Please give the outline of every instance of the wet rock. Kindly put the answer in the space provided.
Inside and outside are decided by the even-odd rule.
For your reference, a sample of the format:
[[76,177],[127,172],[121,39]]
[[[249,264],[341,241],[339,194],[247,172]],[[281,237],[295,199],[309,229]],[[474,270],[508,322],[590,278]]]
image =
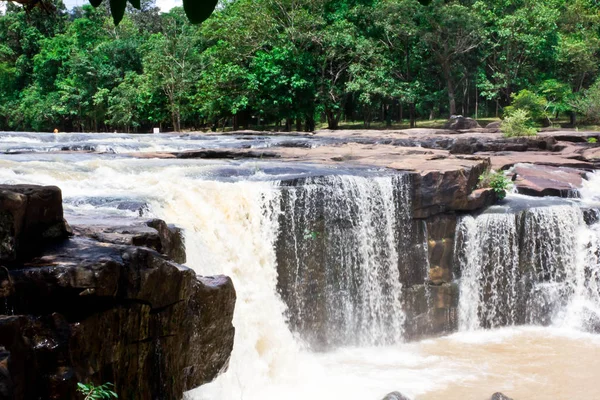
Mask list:
[[160,238],[161,248],[156,250],[166,255],[175,262],[182,264],[186,262],[186,255],[183,231],[179,228],[173,225],[166,224],[163,220],[158,219],[154,219],[147,222],[146,225],[154,229],[158,232]]
[[569,198],[574,197],[578,197],[578,191],[582,186],[586,172],[574,168],[519,164],[513,168],[514,176],[514,183],[518,192],[522,194],[541,197],[548,196],[565,197]]
[[117,203],[116,208],[119,210],[123,210],[132,211],[136,213],[141,217],[148,212],[149,208],[148,204],[146,202],[136,201],[122,201]]
[[499,392],[492,394],[491,400],[513,400],[513,399]]
[[38,253],[45,245],[65,239],[69,234],[63,217],[62,196],[60,189],[53,186],[19,185],[0,185],[0,261],[9,266],[14,262],[27,259]]
[[410,400],[410,399],[402,394],[402,393],[395,391],[396,392],[392,392],[386,395],[382,400]]
[[461,115],[452,115],[447,123],[444,125],[444,129],[459,130],[466,130],[478,128],[482,128],[477,122],[477,121],[471,118],[465,117]]
[[427,236],[428,248],[429,282],[434,285],[440,285],[445,283],[449,283],[453,280],[454,240],[457,216],[451,214],[449,215],[440,215],[432,217],[426,220],[428,237]]
[[101,242],[124,245],[141,246],[150,248],[160,253],[165,255],[175,262],[184,264],[186,261],[186,254],[183,233],[181,229],[172,225],[168,225],[163,221],[158,219],[154,219],[146,222],[138,222],[128,225],[74,225],[73,229],[78,235],[90,237]]
[[594,208],[584,208],[583,210],[582,208],[584,219],[587,225],[592,225],[597,223],[600,222],[600,209]]
[[56,398],[73,398],[77,382],[113,383],[120,398],[145,398],[180,399],[183,392],[210,381],[226,368],[233,345],[234,328],[231,323],[235,301],[235,293],[231,280],[226,277],[197,277],[193,271],[173,262],[150,248],[104,243],[84,237],[75,237],[10,271],[10,280],[15,290],[1,301],[4,317],[0,317],[0,344],[9,352],[8,373],[4,373],[0,357],[0,392],[4,386],[14,391],[13,399]]
[[457,285],[453,283],[436,286],[430,286],[425,284],[419,285],[404,289],[402,294],[403,300],[403,307],[406,317],[404,328],[404,337],[408,340],[415,340],[447,334],[454,332],[458,329],[458,304],[459,294]]

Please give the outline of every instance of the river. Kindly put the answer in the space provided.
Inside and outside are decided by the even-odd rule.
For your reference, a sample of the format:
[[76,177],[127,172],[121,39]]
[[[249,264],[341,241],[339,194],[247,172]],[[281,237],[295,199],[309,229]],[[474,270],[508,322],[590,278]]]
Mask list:
[[[189,267],[201,275],[224,274],[232,276],[238,295],[234,320],[236,338],[229,369],[214,382],[187,393],[185,399],[236,400],[314,399],[377,400],[396,390],[416,400],[440,399],[485,400],[498,390],[518,400],[600,399],[600,387],[597,382],[600,353],[600,335],[595,333],[600,321],[600,225],[585,224],[580,206],[600,201],[600,173],[590,177],[580,199],[530,209],[520,220],[509,211],[521,204],[538,204],[524,196],[509,195],[508,206],[493,209],[481,215],[462,219],[458,227],[463,241],[457,241],[463,273],[460,280],[459,331],[447,336],[405,342],[401,326],[405,315],[398,301],[404,289],[390,267],[405,255],[401,237],[393,238],[392,230],[403,229],[406,196],[394,175],[376,169],[293,164],[271,161],[148,159],[130,157],[131,153],[188,150],[202,148],[264,148],[285,142],[308,147],[319,143],[309,137],[65,134],[1,133],[0,142],[0,184],[26,183],[59,186],[63,192],[66,219],[72,223],[121,222],[143,217],[157,217],[184,228]],[[303,242],[296,236],[297,277],[310,264],[300,246],[312,236],[323,235],[329,245],[326,271],[336,271],[336,287],[319,289],[327,311],[335,311],[325,331],[334,338],[325,349],[313,350],[305,334],[311,327],[295,328],[306,319],[300,310],[315,299],[297,287],[295,304],[286,304],[278,290],[277,242],[282,228],[282,213],[304,233]],[[325,202],[323,218],[354,220],[350,228],[336,232],[326,222],[324,232],[313,232],[310,205]],[[281,184],[292,179],[303,179],[304,188],[317,187],[308,194]],[[526,246],[514,239],[521,229],[528,229]],[[531,272],[517,273],[524,260],[534,267]],[[486,285],[495,287],[496,298],[482,294]],[[315,178],[324,176],[339,177],[316,183]],[[524,301],[521,282],[529,282]],[[294,214],[302,197],[302,215]]]

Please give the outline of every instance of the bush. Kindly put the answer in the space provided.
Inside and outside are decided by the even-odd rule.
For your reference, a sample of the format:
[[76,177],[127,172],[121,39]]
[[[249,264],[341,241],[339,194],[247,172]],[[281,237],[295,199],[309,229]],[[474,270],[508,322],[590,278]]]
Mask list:
[[578,98],[574,100],[572,106],[576,112],[583,116],[584,123],[596,124],[600,123],[600,79],[591,86],[591,87],[580,94]]
[[504,115],[507,117],[514,115],[517,111],[522,110],[527,112],[532,120],[538,122],[548,122],[548,117],[547,110],[548,104],[547,100],[542,96],[540,96],[526,89],[524,89],[516,94],[511,94],[512,100],[512,104],[504,109]]
[[479,177],[479,188],[492,188],[497,195],[499,199],[504,199],[506,196],[506,191],[512,187],[512,182],[505,176],[503,172],[497,172],[493,171],[487,171]]
[[589,144],[595,144],[599,141],[595,138],[593,137],[590,138],[588,138],[587,141]]
[[520,110],[515,110],[512,114],[504,119],[501,125],[501,129],[504,137],[534,136],[537,134],[537,130],[531,126],[531,121],[528,112],[524,110],[518,109]]

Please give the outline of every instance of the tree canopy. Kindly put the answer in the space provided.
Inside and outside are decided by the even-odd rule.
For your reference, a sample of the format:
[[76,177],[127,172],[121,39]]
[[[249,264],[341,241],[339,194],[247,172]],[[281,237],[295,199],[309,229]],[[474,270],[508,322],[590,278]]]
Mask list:
[[460,114],[468,116],[500,116],[519,104],[535,104],[534,116],[541,121],[578,113],[590,119],[600,62],[600,6],[593,0],[433,0],[429,2],[410,0],[226,0],[201,24],[192,24],[204,18],[191,17],[188,5],[163,14],[150,0],[132,1],[121,10],[109,0],[67,11],[60,0],[49,0],[56,11],[51,13],[39,7],[28,10],[8,2],[5,14],[0,16],[0,129],[47,131],[108,131],[145,132],[156,126],[171,130],[277,126],[281,129],[313,129],[321,123],[335,129],[342,121],[358,121],[368,127],[374,121],[387,124]]

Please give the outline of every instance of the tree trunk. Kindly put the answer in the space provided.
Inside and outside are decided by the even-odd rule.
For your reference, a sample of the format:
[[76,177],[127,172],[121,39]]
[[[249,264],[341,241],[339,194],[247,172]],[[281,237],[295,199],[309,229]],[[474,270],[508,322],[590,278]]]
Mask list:
[[307,115],[305,122],[305,131],[308,132],[313,132],[315,129],[315,124],[314,117],[310,115]]
[[175,132],[179,132],[180,131],[179,122],[179,117],[178,112],[174,111],[172,113],[172,119],[173,129]]
[[414,103],[410,103],[409,108],[410,127],[410,128],[414,128],[416,127],[415,112],[415,105]]
[[237,114],[233,116],[233,130],[235,131],[239,130],[239,123],[238,116]]
[[331,110],[326,110],[327,119],[328,125],[328,129],[332,129],[333,130],[338,129],[339,123],[339,117],[336,113]]
[[456,103],[454,87],[454,86],[449,78],[447,81],[448,94],[449,100],[449,110],[450,116],[455,115],[456,115]]

